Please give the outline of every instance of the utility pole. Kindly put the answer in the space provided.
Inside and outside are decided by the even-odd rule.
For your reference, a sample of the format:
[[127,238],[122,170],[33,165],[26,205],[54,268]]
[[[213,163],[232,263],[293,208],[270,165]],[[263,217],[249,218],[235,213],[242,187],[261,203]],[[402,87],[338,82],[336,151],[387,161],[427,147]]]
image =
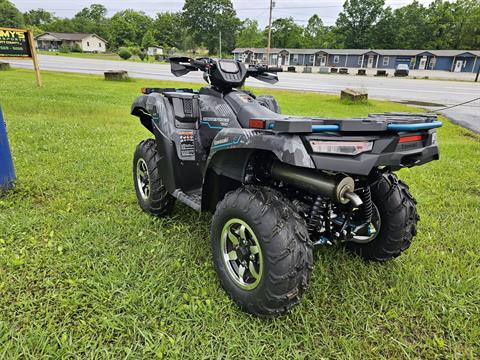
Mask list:
[[270,64],[270,58],[271,40],[272,22],[272,16],[273,8],[275,5],[273,0],[270,0],[269,22],[268,38],[267,57],[267,66],[271,65]]
[[222,59],[222,32],[220,29],[219,36],[219,59]]
[[219,11],[220,16],[218,21],[219,31],[219,59],[222,59],[222,34],[223,16],[223,8],[220,8]]

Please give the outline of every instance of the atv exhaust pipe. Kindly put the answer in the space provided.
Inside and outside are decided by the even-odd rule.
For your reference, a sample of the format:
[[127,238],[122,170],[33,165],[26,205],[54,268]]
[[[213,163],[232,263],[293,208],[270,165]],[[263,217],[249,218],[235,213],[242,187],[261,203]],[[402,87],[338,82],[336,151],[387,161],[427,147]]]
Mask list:
[[354,193],[355,187],[354,180],[350,177],[342,175],[331,176],[320,173],[307,168],[297,167],[277,161],[275,161],[271,168],[271,173],[273,178],[301,188],[307,191],[320,194],[330,198],[342,204],[346,204],[350,202],[356,207],[362,206],[362,201],[358,195]]

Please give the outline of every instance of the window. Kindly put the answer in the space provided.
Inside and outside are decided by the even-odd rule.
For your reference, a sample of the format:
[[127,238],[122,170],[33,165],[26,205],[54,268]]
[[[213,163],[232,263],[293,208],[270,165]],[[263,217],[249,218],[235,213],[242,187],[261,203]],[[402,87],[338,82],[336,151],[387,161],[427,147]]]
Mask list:
[[363,60],[362,62],[363,59],[360,55],[358,58],[358,66],[363,66]]
[[99,43],[99,48],[103,47],[102,46],[102,43]]
[[388,66],[389,64],[389,57],[383,57],[383,66]]
[[89,41],[88,43],[87,41],[87,47],[91,46],[90,45]]
[[338,64],[340,59],[339,60],[339,56],[337,55],[335,55],[333,61],[335,64]]
[[310,63],[313,63],[315,59],[315,55],[310,55]]
[[297,65],[298,63],[298,54],[294,54],[292,55],[291,56],[291,64],[293,65]]

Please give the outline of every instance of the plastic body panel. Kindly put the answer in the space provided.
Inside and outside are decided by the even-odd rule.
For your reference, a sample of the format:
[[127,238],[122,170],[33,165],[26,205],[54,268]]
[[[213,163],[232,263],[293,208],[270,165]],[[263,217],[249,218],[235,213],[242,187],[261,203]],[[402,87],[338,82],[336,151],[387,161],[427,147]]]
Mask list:
[[[433,134],[437,133],[435,129],[414,133],[422,136],[424,140],[417,142],[400,144],[399,140],[402,135],[412,135],[412,133],[389,134],[365,136],[353,135],[348,136],[339,134],[324,135],[309,135],[304,137],[305,143],[308,148],[316,168],[329,171],[346,173],[354,175],[367,176],[374,168],[381,167],[388,167],[392,170],[397,170],[404,167],[409,167],[421,165],[431,161],[439,159],[439,149],[433,138]],[[309,145],[309,140],[348,141],[374,141],[374,146],[372,151],[360,154],[355,156],[343,155],[316,154],[311,149]]]
[[242,127],[248,128],[248,124],[250,119],[276,119],[280,120],[285,118],[285,117],[268,109],[264,106],[259,103],[252,97],[248,94],[244,92],[234,90],[223,97],[225,100],[237,116],[238,120]]

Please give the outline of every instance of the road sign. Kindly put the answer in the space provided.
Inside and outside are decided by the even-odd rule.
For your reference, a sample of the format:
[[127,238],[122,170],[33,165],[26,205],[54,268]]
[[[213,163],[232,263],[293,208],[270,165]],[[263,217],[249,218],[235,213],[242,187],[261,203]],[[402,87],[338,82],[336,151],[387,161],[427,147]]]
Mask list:
[[11,59],[32,60],[33,62],[38,86],[42,86],[41,76],[32,32],[30,30],[9,28],[0,28],[0,60],[7,59]]
[[0,190],[6,190],[10,189],[14,187],[14,182],[16,178],[7,135],[6,128],[1,108],[0,109]]

